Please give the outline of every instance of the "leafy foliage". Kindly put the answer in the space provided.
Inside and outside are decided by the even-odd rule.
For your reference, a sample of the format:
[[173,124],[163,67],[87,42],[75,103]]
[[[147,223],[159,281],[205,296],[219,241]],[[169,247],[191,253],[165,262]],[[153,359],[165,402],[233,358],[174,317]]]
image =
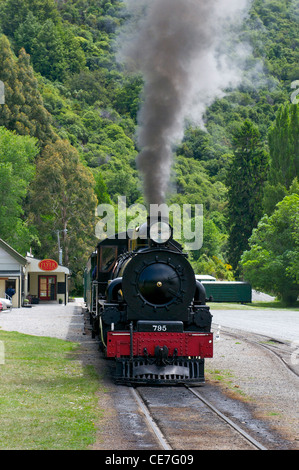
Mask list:
[[299,177],[299,109],[298,105],[288,103],[280,107],[275,122],[270,128],[268,137],[269,141],[270,157],[270,165],[267,185],[265,189],[264,202],[265,211],[270,214],[274,211],[275,205],[287,195],[294,179]]
[[228,242],[229,258],[234,268],[237,269],[239,260],[242,253],[248,246],[248,240],[252,232],[252,229],[256,227],[262,215],[262,201],[264,185],[266,179],[268,167],[268,155],[260,141],[260,135],[257,127],[253,125],[250,121],[246,120],[239,130],[235,133],[234,140],[234,155],[227,173],[228,197],[228,204],[227,209],[228,217],[229,235]]
[[[72,220],[72,227],[79,226],[78,232],[72,229],[73,252],[68,257],[69,267],[78,274],[85,264],[92,236],[91,221],[96,205],[102,202],[116,204],[118,195],[126,195],[128,203],[143,202],[143,193],[135,162],[137,151],[135,140],[137,118],[143,87],[142,77],[124,72],[115,57],[115,38],[126,17],[124,2],[119,0],[0,0],[0,58],[0,78],[5,84],[5,105],[0,105],[0,125],[20,135],[33,137],[40,154],[28,160],[36,171],[24,184],[26,188],[18,200],[19,210],[15,226],[27,226],[30,233],[36,235],[34,246],[37,254],[43,256],[58,251],[54,230],[62,229],[61,215],[55,214],[51,205],[44,202],[39,215],[38,200],[46,201],[50,189],[45,185],[47,170],[52,180],[61,181],[63,170],[62,159],[67,160],[74,175],[81,171],[89,185],[88,189],[79,175],[70,192],[88,193],[90,198],[86,226],[78,213]],[[176,149],[169,203],[204,204],[205,234],[202,251],[191,253],[191,259],[196,271],[230,279],[239,272],[232,273],[231,265],[236,268],[243,250],[248,249],[248,239],[265,211],[271,215],[276,203],[286,196],[296,194],[298,171],[298,105],[290,105],[291,83],[299,78],[298,15],[295,3],[287,0],[254,0],[250,12],[238,34],[241,41],[249,46],[252,52],[244,67],[244,79],[240,86],[214,101],[207,109],[204,116],[205,130],[189,123],[183,140]],[[7,161],[0,157],[1,183],[4,177],[10,178]],[[246,132],[255,146],[248,153],[244,153]],[[21,236],[8,239],[16,249],[20,249]],[[267,149],[270,155],[269,173],[265,174]],[[18,152],[18,142],[11,138],[11,146]],[[88,243],[82,243],[84,229],[88,235]],[[264,195],[262,191],[266,177],[268,178]]]
[[270,216],[264,216],[261,220],[258,226],[254,231],[249,241],[250,249],[243,254],[242,259],[242,265],[247,279],[259,290],[265,290],[279,296],[287,305],[291,305],[295,303],[299,293],[299,280],[298,276],[299,258],[299,194],[294,194],[286,197],[278,203],[275,212]]
[[0,237],[20,251],[26,250],[30,244],[33,233],[31,233],[27,223],[24,219],[23,202],[27,194],[29,183],[33,180],[35,171],[34,159],[38,153],[37,140],[28,136],[20,136],[13,132],[9,131],[3,127],[0,127],[0,170],[1,192],[0,219]]
[[41,247],[35,247],[36,251],[41,251],[41,255],[44,254],[55,259],[57,253],[56,244],[57,230],[63,233],[62,245],[65,265],[69,266],[71,260],[76,274],[80,271],[82,257],[86,251],[91,251],[95,243],[93,232],[95,224],[95,217],[92,210],[96,205],[96,197],[94,191],[95,182],[90,170],[84,166],[80,160],[78,152],[66,141],[58,140],[54,143],[47,145],[42,152],[37,162],[35,179],[31,189],[30,217],[34,224],[39,227],[39,232]]
[[55,139],[55,133],[52,127],[52,117],[44,107],[41,95],[38,89],[37,82],[32,68],[30,64],[30,60],[24,49],[21,49],[18,59],[14,56],[8,40],[3,34],[0,38],[0,78],[5,86],[5,104],[1,106],[0,124],[10,130],[15,130],[18,134],[34,136],[42,143]]

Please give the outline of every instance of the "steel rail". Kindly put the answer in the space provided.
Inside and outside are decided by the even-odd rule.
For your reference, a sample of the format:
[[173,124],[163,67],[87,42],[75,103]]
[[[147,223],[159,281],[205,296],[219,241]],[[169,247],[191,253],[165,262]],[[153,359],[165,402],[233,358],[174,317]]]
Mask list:
[[153,419],[147,407],[144,402],[144,401],[139,393],[135,388],[130,389],[142,411],[148,424],[153,431],[157,438],[160,444],[164,450],[173,450],[171,446],[169,444],[159,428]]
[[234,429],[259,450],[267,450],[267,448],[257,441],[240,427],[226,416],[210,403],[196,391],[190,387],[186,385],[185,385],[188,390],[192,393],[199,399],[215,413]]
[[[187,385],[184,386],[212,411],[220,418],[224,421],[239,434],[245,439],[253,445],[256,449],[261,450],[269,450],[251,436],[239,426],[231,420],[205,399],[198,391]],[[150,412],[141,395],[135,388],[130,388],[131,391],[141,410],[144,415],[147,422],[149,426],[152,430],[157,438],[159,443],[164,450],[174,450],[170,445],[158,426],[152,417]]]
[[272,354],[293,374],[297,377],[299,377],[298,371],[293,368],[281,355],[284,351],[279,349],[279,346],[277,346],[278,351],[273,350],[271,345],[268,345],[262,342],[262,338],[270,342],[273,341],[276,343],[283,345],[287,345],[287,343],[276,339],[272,337],[267,337],[264,335],[260,335],[257,333],[250,333],[256,336],[260,336],[261,338],[260,340],[256,339],[251,339],[245,336],[243,330],[232,332],[234,331],[228,331],[231,329],[228,327],[223,327],[227,329],[222,330],[223,334],[246,342],[253,345],[258,346],[266,350]]

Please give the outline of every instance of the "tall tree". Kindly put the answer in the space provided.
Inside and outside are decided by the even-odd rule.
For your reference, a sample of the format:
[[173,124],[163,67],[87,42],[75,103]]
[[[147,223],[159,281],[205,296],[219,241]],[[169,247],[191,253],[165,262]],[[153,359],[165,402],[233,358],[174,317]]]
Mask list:
[[49,141],[53,141],[56,137],[52,127],[52,117],[44,107],[42,98],[38,90],[38,84],[32,68],[30,64],[30,58],[22,48],[18,60],[14,55],[11,49],[9,41],[3,34],[0,38],[0,80],[5,84],[5,104],[1,105],[0,122],[0,126],[4,126],[10,130],[14,130],[21,135],[29,135],[37,138],[42,145]]
[[291,305],[295,303],[299,294],[299,277],[298,273],[299,263],[299,194],[294,194],[285,197],[282,201],[278,203],[275,211],[270,217],[266,215],[262,218],[256,230],[254,230],[249,242],[249,250],[243,254],[241,263],[244,271],[245,276],[256,289],[275,294],[287,304]]
[[52,80],[61,80],[65,78],[68,73],[77,73],[85,67],[86,58],[81,47],[80,39],[75,36],[71,27],[68,25],[55,24],[50,18],[41,23],[30,10],[28,15],[15,32],[14,37],[14,41],[16,49],[25,48],[26,52],[30,54],[33,66],[35,71]]
[[59,16],[56,1],[54,0],[1,0],[0,8],[1,16],[1,21],[3,32],[10,37],[13,36],[19,25],[23,23],[29,12],[33,12],[40,22],[50,19],[57,23]]
[[23,201],[26,196],[29,185],[33,178],[35,169],[34,160],[39,151],[36,139],[26,136],[20,136],[15,133],[9,131],[3,127],[0,127],[0,212],[0,237],[3,239],[17,250],[25,254],[30,245],[30,231],[26,223],[23,219]]
[[85,255],[93,249],[95,242],[95,211],[97,200],[94,190],[95,182],[90,170],[82,164],[77,150],[64,140],[57,140],[56,142],[48,145],[43,150],[37,162],[36,177],[32,185],[30,197],[31,220],[38,229],[41,242],[41,247],[35,247],[38,256],[50,256],[57,260],[57,231],[61,232],[61,243],[63,251],[63,261],[65,265],[70,267],[74,273],[80,271],[84,266]]
[[233,140],[234,154],[229,168],[227,174],[228,198],[228,208],[227,206],[229,235],[228,242],[228,260],[236,271],[242,253],[248,248],[248,240],[251,235],[252,231],[257,225],[262,215],[262,202],[264,183],[266,179],[268,166],[269,157],[262,144],[258,128],[251,121],[246,120],[240,128],[235,132]]
[[269,173],[267,183],[265,187],[264,206],[265,210],[268,214],[272,213],[277,203],[285,197],[288,193],[291,185],[295,178],[299,176],[299,104],[286,104],[281,106],[277,114],[275,122],[271,127],[268,134],[270,157]]

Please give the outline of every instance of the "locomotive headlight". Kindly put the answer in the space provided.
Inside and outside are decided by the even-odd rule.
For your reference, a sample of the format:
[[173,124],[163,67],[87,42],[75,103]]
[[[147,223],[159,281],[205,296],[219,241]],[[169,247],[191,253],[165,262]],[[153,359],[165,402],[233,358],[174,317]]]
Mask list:
[[170,239],[171,235],[171,228],[168,223],[164,222],[156,222],[151,225],[150,230],[150,236],[151,240],[158,244],[162,244],[167,242]]

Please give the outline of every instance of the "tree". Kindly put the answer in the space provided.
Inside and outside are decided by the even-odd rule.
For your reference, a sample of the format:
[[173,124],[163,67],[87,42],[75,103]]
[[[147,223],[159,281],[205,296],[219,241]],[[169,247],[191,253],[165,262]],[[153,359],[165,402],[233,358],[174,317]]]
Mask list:
[[253,230],[257,225],[262,215],[262,202],[264,183],[266,179],[268,164],[268,155],[261,142],[258,128],[251,121],[246,120],[242,126],[235,132],[233,142],[234,154],[227,172],[228,198],[228,207],[227,205],[229,235],[228,242],[228,260],[236,271],[242,253],[248,248],[248,240]]
[[232,266],[227,263],[222,259],[223,247],[226,237],[219,229],[213,220],[203,217],[203,244],[201,248],[190,253],[190,261],[194,269],[197,274],[206,274],[214,276],[218,279],[234,280],[232,270]]
[[94,175],[96,184],[95,187],[95,192],[97,197],[98,203],[99,204],[111,204],[111,200],[109,195],[108,193],[107,186],[102,175],[100,171],[99,171]]
[[249,241],[249,250],[242,255],[241,263],[245,277],[256,289],[272,293],[276,295],[284,301],[287,305],[291,305],[295,303],[299,294],[299,194],[293,194],[285,197],[282,201],[277,204],[275,212],[270,217],[266,215],[262,218],[258,226],[254,231]]
[[136,171],[133,170],[127,161],[122,161],[118,160],[114,157],[112,157],[108,164],[102,165],[101,169],[101,173],[106,185],[109,195],[111,198],[112,202],[117,202],[118,196],[126,196],[127,200],[127,204],[132,205],[141,195],[138,186],[138,180],[136,175]]
[[208,160],[214,157],[214,152],[212,147],[211,138],[210,134],[199,128],[195,128],[189,127],[186,131],[182,143],[177,152],[180,154],[189,158],[193,158],[199,160]]
[[65,78],[68,73],[78,73],[85,66],[86,58],[81,46],[80,38],[75,37],[71,27],[67,25],[56,24],[51,18],[47,19],[41,22],[30,10],[27,16],[14,33],[14,41],[16,48],[25,48],[26,52],[30,55],[35,71],[52,80],[61,80]]
[[15,51],[19,51],[23,47],[32,58],[32,54],[34,51],[34,44],[37,36],[42,26],[40,22],[34,14],[30,10],[25,19],[20,23],[18,28],[14,32],[14,39]]
[[95,246],[95,212],[97,200],[94,190],[95,182],[90,170],[82,164],[76,149],[70,145],[68,141],[59,140],[46,146],[37,161],[36,176],[31,188],[30,199],[31,220],[38,229],[41,242],[41,248],[35,247],[39,255],[57,258],[57,230],[61,231],[63,235],[61,242],[64,256],[63,261],[65,265],[70,267],[75,273],[83,269],[86,256]]
[[135,76],[129,76],[125,78],[123,84],[116,91],[114,100],[114,104],[118,112],[123,115],[128,114],[136,123],[137,119],[137,116],[140,105],[140,96],[142,91],[143,85],[143,81],[142,77],[133,75]]
[[265,211],[270,215],[273,211],[277,203],[283,199],[288,193],[290,187],[294,179],[299,176],[299,106],[295,104],[287,104],[281,106],[277,114],[275,122],[270,128],[268,138],[269,142],[270,160],[269,173],[267,183],[265,187],[264,204]]
[[67,66],[63,42],[54,23],[49,19],[42,25],[32,46],[35,66],[35,69],[44,76],[52,80],[61,80],[65,75],[65,70]]
[[71,75],[66,82],[67,87],[69,88],[73,96],[81,101],[85,104],[92,105],[96,103],[102,107],[107,107],[110,103],[109,93],[113,90],[113,83],[108,83],[108,71],[104,69],[91,71],[89,70],[81,70],[80,73]]
[[34,12],[34,13],[38,20],[42,22],[51,19],[56,23],[58,20],[58,15],[57,6],[55,0],[2,0],[1,10],[1,21],[3,32],[10,37],[13,36],[19,25],[24,22],[29,12]]
[[0,126],[4,126],[10,130],[14,130],[21,135],[29,135],[38,139],[42,145],[49,141],[53,141],[56,137],[52,127],[52,119],[50,115],[43,105],[43,101],[38,89],[38,85],[32,68],[30,64],[30,58],[23,48],[21,51],[18,60],[14,55],[11,49],[10,44],[6,36],[2,35],[0,38],[0,80],[4,81],[5,89],[5,104],[1,105]]
[[8,131],[4,127],[0,127],[0,188],[1,193],[0,216],[0,238],[2,238],[20,252],[25,253],[29,249],[30,243],[30,231],[26,223],[23,219],[23,202],[28,192],[29,184],[33,180],[35,170],[34,159],[39,151],[36,139],[26,136],[20,136],[13,132]]
[[42,24],[37,32],[36,37],[32,39],[31,51],[33,64],[34,64],[35,70],[51,80],[57,80],[62,81],[67,77],[68,73],[78,73],[85,65],[85,56],[79,40],[75,37],[70,28],[65,25],[64,28],[60,26],[56,26],[50,18]]

